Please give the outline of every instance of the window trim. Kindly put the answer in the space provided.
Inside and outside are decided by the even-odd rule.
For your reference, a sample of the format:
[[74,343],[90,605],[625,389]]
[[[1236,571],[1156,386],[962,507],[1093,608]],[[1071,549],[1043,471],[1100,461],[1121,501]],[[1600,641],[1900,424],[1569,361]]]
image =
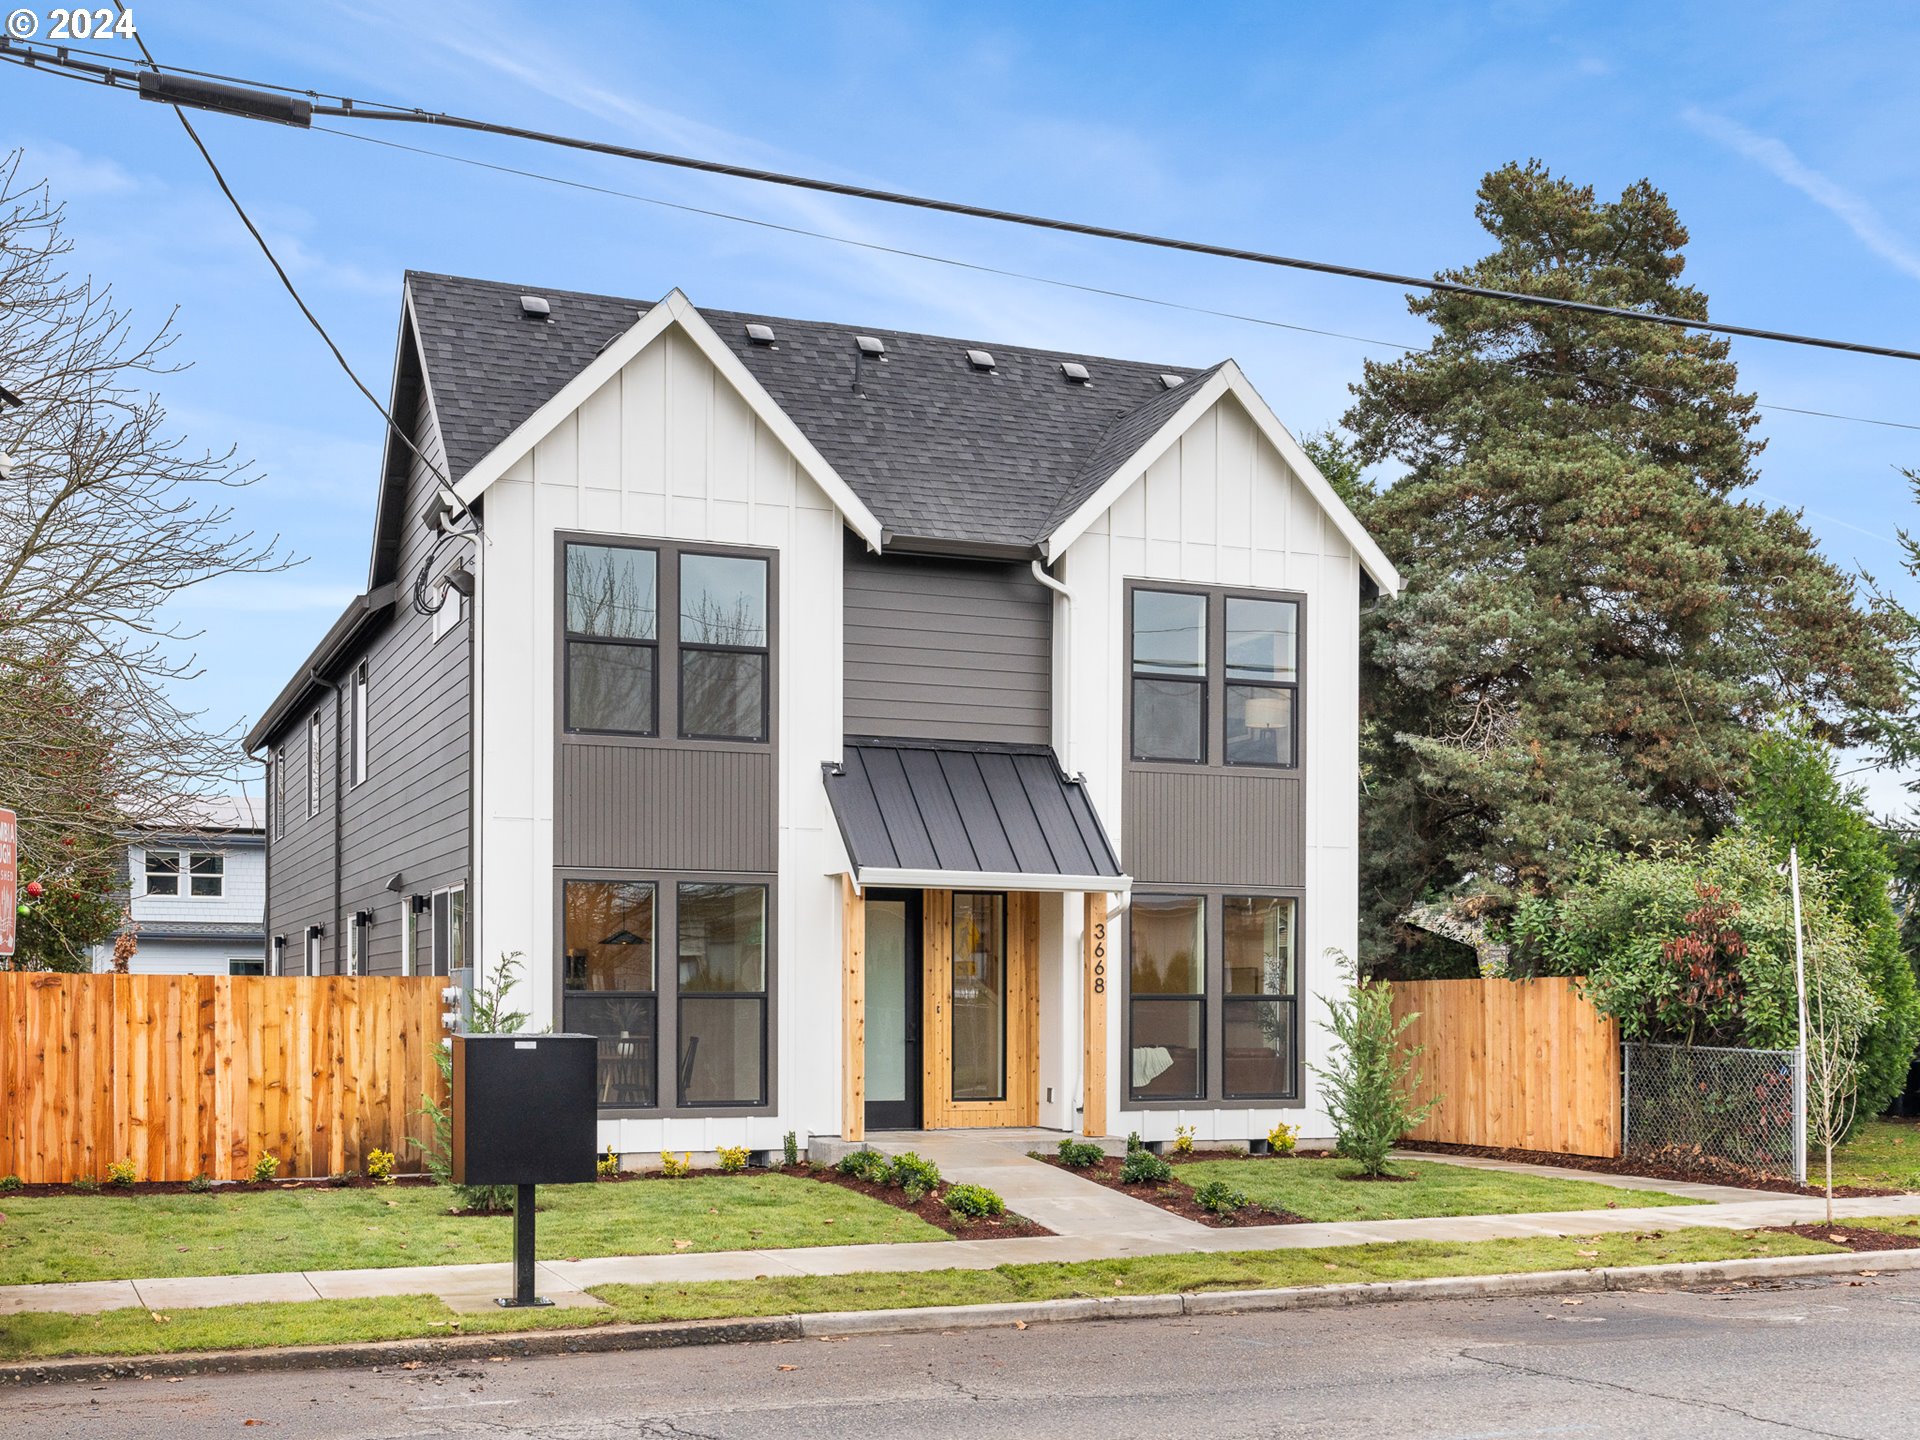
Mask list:
[[323,946],[325,927],[320,925],[310,925],[306,928],[303,950],[303,974],[308,978],[317,978],[323,973],[321,968],[324,963]]
[[[204,850],[203,851],[181,852],[188,863],[182,872],[187,882],[185,897],[195,900],[221,900],[226,898],[224,886],[225,874],[225,853],[220,851]],[[193,862],[204,859],[215,861],[219,867],[212,878],[218,880],[220,888],[217,892],[210,894],[198,894],[193,891],[193,880],[206,877],[193,874]]]
[[[655,885],[656,1104],[652,1107],[598,1107],[595,1114],[600,1121],[631,1119],[705,1119],[778,1115],[780,1102],[779,1035],[781,971],[779,937],[781,891],[778,875],[762,872],[565,867],[554,870],[550,900],[554,956],[565,954],[564,885],[570,881],[642,882]],[[764,1025],[762,1049],[765,1102],[759,1105],[707,1104],[686,1107],[662,1103],[663,1096],[678,1100],[679,1016],[679,884],[684,883],[753,884],[766,891]],[[552,966],[552,992],[555,1015],[565,1014],[564,963]],[[671,937],[671,953],[664,952],[659,937]]]
[[285,976],[286,935],[274,935],[270,943],[270,962],[266,973],[276,976]]
[[[674,651],[676,694],[676,734],[679,739],[741,744],[764,744],[770,739],[773,626],[772,620],[774,575],[770,562],[762,555],[727,555],[720,551],[696,546],[679,546],[672,555],[675,568]],[[679,631],[684,620],[679,603],[686,559],[704,557],[752,559],[761,562],[765,591],[763,598],[767,616],[764,643],[758,647],[683,640]],[[761,657],[761,682],[758,733],[752,736],[732,736],[691,731],[686,720],[686,656],[705,653]]]
[[[1125,592],[1124,621],[1127,650],[1127,693],[1125,699],[1126,756],[1131,763],[1175,766],[1184,768],[1203,767],[1209,764],[1212,724],[1214,624],[1214,606],[1206,593],[1188,588],[1154,583],[1131,584]],[[1134,615],[1137,595],[1141,592],[1202,598],[1203,644],[1202,672],[1197,676],[1141,671],[1134,650]],[[1138,687],[1143,682],[1163,682],[1197,688],[1200,693],[1200,755],[1194,759],[1140,756],[1133,745],[1133,716]]]
[[[1196,994],[1153,993],[1136,997],[1132,988],[1132,925],[1137,913],[1130,902],[1128,906],[1125,945],[1126,968],[1124,1029],[1125,1039],[1122,1068],[1126,1104],[1150,1107],[1191,1108],[1205,1104],[1208,1093],[1213,1050],[1210,999],[1215,989],[1212,941],[1216,897],[1200,887],[1172,887],[1144,891],[1145,898],[1195,900],[1201,904],[1202,938],[1202,990]],[[1201,1012],[1200,1045],[1196,1079],[1199,1093],[1189,1096],[1139,1097],[1134,1093],[1132,1062],[1134,1046],[1134,1007],[1137,1002],[1150,1004],[1161,1002],[1191,1006],[1198,1002]]]
[[[1132,1023],[1132,938],[1130,922],[1120,940],[1124,948],[1124,1042],[1120,1111],[1239,1111],[1296,1110],[1306,1106],[1304,1063],[1306,898],[1304,888],[1231,883],[1205,884],[1144,884],[1136,881],[1133,892],[1136,897],[1201,897],[1206,901],[1207,993],[1203,1003],[1203,1085],[1198,1098],[1136,1098],[1131,1081]],[[1292,998],[1292,1061],[1288,1095],[1228,1097],[1225,1091],[1224,1024],[1228,999],[1225,988],[1225,936],[1226,900],[1239,897],[1274,898],[1293,902],[1295,992]],[[1242,996],[1243,1000],[1282,997]]]
[[[557,744],[723,751],[776,747],[780,739],[779,703],[781,626],[780,551],[761,547],[591,531],[561,530],[554,533],[554,581],[551,632],[554,639],[554,732]],[[654,646],[655,668],[653,728],[649,733],[571,729],[567,712],[567,647],[571,633],[566,628],[566,548],[569,544],[651,550],[656,556],[656,612],[673,620],[671,627],[657,623],[654,641],[626,641],[605,637],[577,636],[587,642]],[[767,643],[762,652],[765,656],[762,737],[755,739],[683,735],[682,729],[679,623],[680,556],[713,555],[764,561],[767,578]],[[735,647],[707,647],[688,641],[686,649]],[[675,722],[670,731],[662,721],[669,715]]]
[[[1203,770],[1258,776],[1303,778],[1307,756],[1307,710],[1309,607],[1307,594],[1298,590],[1187,583],[1151,577],[1126,577],[1123,586],[1122,627],[1124,692],[1121,698],[1124,766],[1131,772],[1185,774]],[[1142,678],[1197,683],[1177,676],[1139,675],[1133,664],[1133,596],[1140,591],[1204,596],[1207,601],[1207,666],[1203,686],[1203,760],[1140,759],[1135,753],[1133,738],[1133,700],[1135,679]],[[1295,608],[1295,677],[1293,681],[1228,680],[1226,673],[1226,602],[1233,598],[1291,603]],[[1285,765],[1226,759],[1226,695],[1229,685],[1293,690],[1292,764]]]
[[[143,849],[142,862],[143,898],[177,899],[186,898],[181,883],[185,877],[185,868],[182,864],[183,852],[177,848],[148,846]],[[156,891],[152,888],[153,872],[153,861],[156,857],[172,855],[174,863],[173,875],[174,887],[172,891]]]
[[349,723],[350,729],[349,788],[357,787],[365,782],[369,773],[369,662],[363,658],[355,667],[350,682]]
[[322,713],[317,707],[309,717],[307,727],[308,754],[307,759],[307,818],[311,819],[317,817],[320,811],[322,780]]

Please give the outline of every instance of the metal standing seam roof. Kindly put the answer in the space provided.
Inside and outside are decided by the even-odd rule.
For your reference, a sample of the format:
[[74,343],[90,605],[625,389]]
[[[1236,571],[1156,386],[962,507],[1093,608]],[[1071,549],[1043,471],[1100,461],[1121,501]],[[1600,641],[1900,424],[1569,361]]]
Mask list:
[[863,883],[909,883],[902,876],[939,874],[958,884],[970,876],[1032,881],[1032,888],[1126,890],[1130,884],[1081,781],[1066,777],[1051,748],[970,745],[898,740],[849,740],[840,766],[825,765],[825,785],[856,876]]

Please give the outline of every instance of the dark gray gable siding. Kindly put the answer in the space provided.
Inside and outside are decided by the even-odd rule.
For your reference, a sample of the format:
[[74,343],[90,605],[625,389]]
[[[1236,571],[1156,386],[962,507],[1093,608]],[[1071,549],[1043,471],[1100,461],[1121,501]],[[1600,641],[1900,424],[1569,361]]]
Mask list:
[[873,554],[849,532],[844,569],[844,728],[854,735],[1044,744],[1051,739],[1052,596],[1026,565]]

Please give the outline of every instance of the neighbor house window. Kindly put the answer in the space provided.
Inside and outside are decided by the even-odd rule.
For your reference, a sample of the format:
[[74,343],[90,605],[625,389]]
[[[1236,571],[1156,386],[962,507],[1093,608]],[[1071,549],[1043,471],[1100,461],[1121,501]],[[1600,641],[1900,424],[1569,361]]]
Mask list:
[[684,554],[680,557],[679,609],[680,733],[689,738],[760,740],[767,737],[768,651],[767,564],[764,559],[728,555]]
[[224,889],[224,856],[217,853],[194,853],[189,856],[189,889],[191,896],[198,898],[222,898]]
[[1201,1098],[1206,1092],[1207,902],[1200,896],[1135,895],[1129,909],[1129,1003],[1130,1098],[1147,1100]]
[[611,1108],[653,1108],[657,1100],[658,995],[655,955],[656,925],[656,886],[646,882],[568,880],[563,886],[563,1020],[566,1030],[598,1037],[598,1103]]
[[766,941],[767,889],[764,885],[690,882],[677,885],[678,1103],[684,1107],[765,1105],[768,978]]
[[1132,594],[1132,752],[1135,759],[1202,763],[1206,760],[1207,674],[1207,596],[1141,589]]
[[1225,600],[1225,760],[1228,765],[1293,766],[1297,710],[1297,605],[1292,602],[1227,596]]
[[265,963],[259,959],[236,959],[229,960],[229,975],[234,976],[260,976],[265,974]]
[[367,778],[369,746],[368,724],[369,712],[369,685],[368,664],[363,661],[354,669],[351,684],[350,719],[351,728],[350,783],[357,786]]
[[180,896],[180,855],[176,851],[150,850],[145,853],[145,893],[149,896]]
[[658,556],[653,549],[568,543],[565,548],[565,729],[648,736],[658,733]]
[[309,719],[307,729],[307,813],[310,818],[318,815],[321,801],[321,717],[317,710]]
[[1296,901],[1282,897],[1229,896],[1224,900],[1222,1095],[1226,1100],[1289,1097],[1293,1092],[1296,977]]

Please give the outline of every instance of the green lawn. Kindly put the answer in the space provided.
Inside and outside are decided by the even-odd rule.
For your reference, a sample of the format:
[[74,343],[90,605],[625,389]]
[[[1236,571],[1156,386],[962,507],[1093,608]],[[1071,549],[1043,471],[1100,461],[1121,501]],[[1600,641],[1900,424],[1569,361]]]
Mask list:
[[1463,1243],[1425,1242],[1010,1266],[985,1271],[772,1277],[762,1280],[595,1288],[607,1310],[504,1311],[461,1315],[428,1296],[218,1307],[165,1313],[126,1309],[97,1315],[16,1314],[0,1330],[0,1359],[13,1360],[68,1355],[117,1355],[426,1337],[604,1324],[1116,1295],[1228,1290],[1834,1252],[1840,1247],[1791,1235],[1740,1234],[1700,1226],[1662,1234],[1519,1238]]
[[[1834,1184],[1854,1185],[1910,1191],[1920,1190],[1920,1122],[1912,1119],[1877,1118],[1860,1123],[1852,1140],[1836,1151],[1834,1159]],[[1823,1182],[1822,1155],[1809,1148],[1809,1180],[1816,1184]]]
[[[447,1214],[453,1192],[442,1188],[402,1187],[391,1189],[307,1189],[224,1195],[0,1197],[0,1284],[382,1267],[507,1260],[513,1251],[511,1217],[459,1218]],[[947,1234],[905,1211],[843,1188],[776,1173],[540,1188],[537,1249],[541,1259],[948,1239]]]
[[1220,1178],[1251,1196],[1255,1202],[1317,1221],[1342,1221],[1625,1208],[1691,1203],[1661,1192],[1637,1191],[1602,1184],[1475,1169],[1424,1158],[1393,1162],[1392,1173],[1415,1177],[1407,1182],[1363,1182],[1345,1179],[1357,1167],[1345,1159],[1255,1159],[1194,1162],[1176,1167],[1176,1178],[1195,1186]]

